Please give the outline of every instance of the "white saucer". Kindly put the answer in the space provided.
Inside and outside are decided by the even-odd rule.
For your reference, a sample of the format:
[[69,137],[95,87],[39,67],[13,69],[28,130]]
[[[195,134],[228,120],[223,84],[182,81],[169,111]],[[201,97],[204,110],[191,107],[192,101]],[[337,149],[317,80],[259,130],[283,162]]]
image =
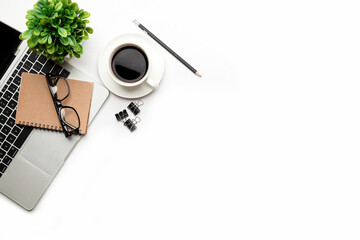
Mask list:
[[118,36],[109,42],[100,55],[98,62],[98,68],[100,77],[105,86],[113,93],[121,97],[131,99],[140,98],[150,93],[155,89],[146,83],[146,81],[139,85],[134,87],[125,87],[120,85],[113,80],[110,76],[108,69],[109,59],[112,52],[115,48],[122,44],[127,43],[133,43],[143,48],[152,60],[151,69],[149,69],[149,77],[155,82],[159,84],[161,82],[165,66],[163,54],[157,45],[154,44],[150,38],[139,34],[135,34],[131,33]]

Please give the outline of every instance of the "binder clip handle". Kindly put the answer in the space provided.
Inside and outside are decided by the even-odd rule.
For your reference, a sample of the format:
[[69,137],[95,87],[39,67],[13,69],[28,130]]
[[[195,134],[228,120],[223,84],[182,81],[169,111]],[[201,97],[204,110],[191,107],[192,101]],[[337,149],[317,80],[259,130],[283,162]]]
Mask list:
[[144,105],[144,103],[141,98],[136,104],[138,107]]
[[141,121],[140,117],[136,116],[132,121],[135,123],[133,124],[136,124],[140,122],[141,122]]
[[124,124],[130,131],[131,132],[132,132],[137,129],[137,128],[136,124],[140,122],[142,120],[138,117],[135,118],[131,120],[132,119],[127,119],[124,123]]
[[139,114],[140,112],[140,108],[138,107],[144,104],[142,100],[140,99],[139,101],[135,102],[131,102],[127,107],[135,116]]

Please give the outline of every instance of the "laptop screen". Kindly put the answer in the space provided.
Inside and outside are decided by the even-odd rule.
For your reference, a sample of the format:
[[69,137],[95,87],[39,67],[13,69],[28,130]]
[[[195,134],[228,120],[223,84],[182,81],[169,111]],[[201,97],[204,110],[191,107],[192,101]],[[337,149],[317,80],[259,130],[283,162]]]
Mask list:
[[0,21],[0,80],[4,74],[14,58],[15,58],[15,53],[21,41],[19,38],[20,32],[19,32],[5,24]]

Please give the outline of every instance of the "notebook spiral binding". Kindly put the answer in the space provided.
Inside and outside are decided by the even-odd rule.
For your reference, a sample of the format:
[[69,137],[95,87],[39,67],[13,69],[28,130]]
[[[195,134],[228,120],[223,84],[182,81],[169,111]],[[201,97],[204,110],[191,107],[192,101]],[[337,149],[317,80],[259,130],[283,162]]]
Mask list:
[[[55,126],[51,125],[52,126],[48,125],[35,123],[31,122],[31,123],[23,121],[19,121],[18,124],[20,125],[33,127],[43,129],[55,131],[62,131],[62,127]],[[81,133],[81,131],[79,128],[79,132]]]

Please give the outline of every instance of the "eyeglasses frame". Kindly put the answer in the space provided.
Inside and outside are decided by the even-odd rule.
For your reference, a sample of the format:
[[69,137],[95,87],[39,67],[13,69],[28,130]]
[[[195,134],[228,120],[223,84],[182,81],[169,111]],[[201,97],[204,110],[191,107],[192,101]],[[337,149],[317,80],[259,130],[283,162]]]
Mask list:
[[[67,80],[65,77],[58,75],[52,75],[53,74],[49,73],[47,75],[46,73],[46,78],[51,96],[59,119],[61,125],[66,138],[71,137],[72,133],[79,133],[80,124],[80,118],[76,109],[70,106],[63,106],[61,102],[67,98],[70,94],[70,88]],[[74,110],[78,119],[79,124],[78,128],[70,124],[63,119],[63,115],[60,110],[67,108]],[[56,86],[60,78],[63,78],[67,86],[68,90],[68,92],[66,96],[61,99],[58,99],[57,95],[58,94],[53,92],[51,88]],[[51,78],[52,78],[55,77],[54,86],[51,82]],[[71,130],[70,132],[68,129],[69,127]]]

